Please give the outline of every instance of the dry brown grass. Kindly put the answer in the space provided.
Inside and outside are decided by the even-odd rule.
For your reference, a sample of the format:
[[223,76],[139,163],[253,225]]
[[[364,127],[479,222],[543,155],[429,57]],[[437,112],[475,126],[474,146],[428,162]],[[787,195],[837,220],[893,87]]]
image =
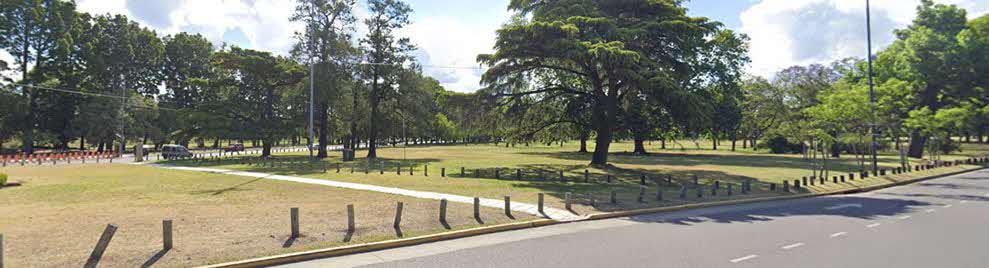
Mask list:
[[[166,170],[143,166],[123,165],[72,165],[55,167],[9,167],[0,171],[11,175],[11,181],[21,182],[23,186],[0,188],[0,230],[5,235],[6,259],[8,267],[79,267],[84,263],[106,224],[111,223],[118,225],[119,229],[104,257],[101,267],[138,267],[150,263],[161,249],[161,222],[163,218],[172,218],[175,230],[175,247],[153,263],[157,267],[183,267],[340,245],[392,239],[397,237],[392,225],[396,202],[405,202],[403,232],[406,237],[448,230],[437,221],[439,202],[391,195],[302,184],[223,175]],[[454,230],[481,225],[473,219],[471,205],[450,203],[448,213],[449,223]],[[288,245],[289,229],[289,211],[291,207],[300,207],[302,237]],[[346,218],[346,204],[355,204],[358,230],[349,242],[345,242]],[[482,218],[487,225],[512,221],[495,209],[482,208]],[[515,213],[519,221],[532,217]]]

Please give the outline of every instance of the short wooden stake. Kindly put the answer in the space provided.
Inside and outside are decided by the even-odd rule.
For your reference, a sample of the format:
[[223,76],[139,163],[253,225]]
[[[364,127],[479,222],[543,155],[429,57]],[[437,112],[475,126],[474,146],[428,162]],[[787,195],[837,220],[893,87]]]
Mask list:
[[474,197],[473,208],[474,217],[475,219],[480,220],[480,198],[478,197]]
[[537,205],[539,214],[540,213],[544,213],[544,193],[538,193],[538,205]]
[[447,201],[446,199],[441,199],[440,202],[440,206],[439,221],[442,223],[446,223]]
[[404,206],[404,202],[397,202],[396,212],[393,227],[396,228],[400,228],[400,226],[402,219],[402,214]]
[[509,196],[504,196],[504,212],[507,217],[512,217],[511,208],[511,197]]
[[572,210],[572,208],[571,201],[572,203],[571,196],[572,195],[570,192],[566,192],[568,193],[565,193],[565,208],[568,210]]
[[173,248],[173,235],[172,220],[170,219],[166,219],[164,220],[163,221],[163,249],[165,250],[169,250]]
[[90,256],[87,261],[83,267],[86,268],[96,268],[102,257],[105,251],[112,239],[118,227],[112,224],[108,224],[103,232]]
[[348,227],[348,233],[352,233],[356,230],[355,223],[354,207],[352,204],[348,204],[347,207]]
[[290,208],[291,233],[291,238],[295,238],[299,237],[300,232],[299,229],[299,209],[297,208]]

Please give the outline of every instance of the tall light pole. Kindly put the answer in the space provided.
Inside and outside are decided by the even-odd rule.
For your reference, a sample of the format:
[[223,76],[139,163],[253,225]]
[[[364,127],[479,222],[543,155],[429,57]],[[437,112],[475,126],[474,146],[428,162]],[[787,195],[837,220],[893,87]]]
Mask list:
[[872,169],[874,174],[878,174],[877,145],[877,140],[878,136],[875,112],[875,98],[873,74],[873,66],[871,36],[871,24],[870,1],[866,0],[867,37],[868,61],[869,93],[871,125],[870,123],[872,138],[871,146],[872,158]]
[[311,41],[310,59],[311,63],[310,78],[310,90],[309,113],[309,137],[308,146],[310,160],[314,160],[314,150],[313,146],[314,138],[314,97],[315,69],[316,59],[315,55],[316,47],[315,37],[316,37],[314,5],[310,9],[312,22],[311,23],[312,36],[310,37]]

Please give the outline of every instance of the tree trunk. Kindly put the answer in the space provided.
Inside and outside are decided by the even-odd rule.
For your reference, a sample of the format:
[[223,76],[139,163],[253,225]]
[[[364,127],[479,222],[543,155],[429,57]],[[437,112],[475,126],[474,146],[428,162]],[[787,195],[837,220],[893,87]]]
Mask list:
[[643,139],[637,137],[637,138],[634,139],[634,154],[643,155],[644,155],[648,154],[645,148]]
[[[368,143],[368,148],[367,159],[375,159],[377,146],[376,142],[377,138],[377,120],[379,107],[379,103],[378,98],[376,93],[371,93],[371,99],[370,103],[371,113],[369,122]],[[375,85],[376,88],[376,82]]]
[[271,151],[272,145],[270,141],[266,139],[264,140],[262,140],[262,148],[263,146],[262,153],[261,157],[266,157],[271,156]]
[[596,96],[598,101],[594,105],[592,117],[595,124],[596,139],[595,150],[592,156],[591,165],[602,166],[607,165],[610,146],[612,138],[612,128],[616,118],[617,110],[617,89],[609,89],[610,93],[606,96],[600,86]]
[[714,151],[718,150],[718,137],[716,135],[712,135],[712,147]]
[[747,138],[743,138],[742,141],[743,141],[742,146],[743,149],[747,149],[748,148],[747,144],[748,146],[748,140]]
[[580,146],[579,153],[586,153],[588,152],[587,147],[587,141],[589,138],[589,130],[582,130],[580,134]]
[[665,136],[661,138],[661,149],[666,149],[666,138]]
[[[79,150],[85,150],[86,146],[85,139],[85,135],[81,135],[80,138],[80,143]],[[3,147],[1,146],[0,146],[1,149]]]
[[911,134],[909,147],[908,152],[908,156],[912,158],[923,158],[924,148],[926,144],[928,137],[922,137],[919,130],[914,130]]

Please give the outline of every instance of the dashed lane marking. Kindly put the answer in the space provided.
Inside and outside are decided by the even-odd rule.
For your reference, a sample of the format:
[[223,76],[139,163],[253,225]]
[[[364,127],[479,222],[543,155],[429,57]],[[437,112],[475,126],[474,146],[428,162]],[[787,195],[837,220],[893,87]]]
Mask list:
[[930,213],[932,213],[936,211],[935,209],[928,209],[926,210],[925,211],[925,212]]
[[833,238],[834,238],[847,235],[847,232],[839,232],[837,233],[831,234],[830,237]]
[[869,228],[872,228],[877,227],[881,225],[881,223],[872,223],[874,224],[870,224],[865,227]]
[[905,220],[910,218],[913,217],[908,215],[906,216],[899,217],[900,220]]
[[797,243],[789,245],[788,245],[781,247],[782,249],[787,250],[793,249],[805,245],[804,243]]
[[748,260],[753,259],[758,257],[758,255],[749,255],[747,256],[746,256],[730,260],[731,263],[737,263]]
[[942,206],[945,208],[949,208],[953,206],[954,205],[948,204]]

